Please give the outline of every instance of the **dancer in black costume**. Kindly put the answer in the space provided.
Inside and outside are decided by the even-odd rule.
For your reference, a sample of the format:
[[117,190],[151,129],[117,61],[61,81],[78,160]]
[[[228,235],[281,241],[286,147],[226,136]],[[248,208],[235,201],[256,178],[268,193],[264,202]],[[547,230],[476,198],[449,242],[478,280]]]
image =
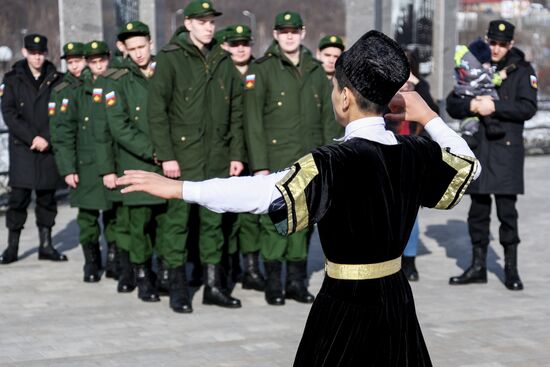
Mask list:
[[[295,360],[294,366],[432,366],[415,312],[413,297],[407,280],[400,268],[401,256],[420,206],[442,209],[449,209],[458,203],[469,183],[479,175],[480,167],[464,140],[445,125],[416,92],[396,93],[410,75],[407,59],[398,45],[380,32],[370,31],[338,59],[333,86],[332,99],[337,120],[347,129],[341,142],[316,149],[285,170],[267,176],[241,177],[194,182],[172,180],[150,173],[130,170],[116,183],[127,186],[121,192],[143,191],[166,198],[182,198],[188,202],[197,203],[215,211],[269,213],[280,234],[289,234],[317,223],[322,246],[326,257],[326,275],[320,291],[312,307]],[[433,139],[413,136],[396,136],[385,129],[381,111],[388,102],[391,112],[385,118],[420,122]]]

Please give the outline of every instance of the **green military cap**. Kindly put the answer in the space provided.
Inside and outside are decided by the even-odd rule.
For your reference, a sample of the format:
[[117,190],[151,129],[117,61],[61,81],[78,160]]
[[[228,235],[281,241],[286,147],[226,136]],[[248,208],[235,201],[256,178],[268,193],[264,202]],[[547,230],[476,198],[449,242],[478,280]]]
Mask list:
[[303,22],[301,17],[299,13],[290,11],[286,11],[278,14],[275,18],[275,22],[274,29],[287,28],[303,28]]
[[101,55],[110,55],[110,50],[107,44],[103,41],[94,40],[90,42],[85,44],[84,48],[85,56],[88,57],[96,56]]
[[84,44],[79,42],[69,42],[63,46],[63,55],[60,57],[63,59],[73,56],[84,56],[85,54],[84,48]]
[[343,51],[345,48],[345,46],[342,38],[336,35],[327,35],[320,39],[319,46],[318,45],[319,50],[321,50],[328,47],[335,47],[340,49]]
[[131,37],[138,36],[150,36],[150,31],[148,26],[144,23],[140,21],[132,21],[125,23],[120,29],[117,38],[119,41],[123,41]]
[[222,29],[217,30],[214,35],[214,39],[219,43],[222,43],[226,41],[227,33],[227,28],[220,28]]
[[193,0],[184,8],[184,16],[190,18],[198,18],[208,16],[219,16],[223,14],[215,10],[211,1],[209,0]]
[[247,25],[239,24],[231,25],[226,28],[226,34],[225,41],[229,42],[246,41],[252,41],[252,36],[251,29]]

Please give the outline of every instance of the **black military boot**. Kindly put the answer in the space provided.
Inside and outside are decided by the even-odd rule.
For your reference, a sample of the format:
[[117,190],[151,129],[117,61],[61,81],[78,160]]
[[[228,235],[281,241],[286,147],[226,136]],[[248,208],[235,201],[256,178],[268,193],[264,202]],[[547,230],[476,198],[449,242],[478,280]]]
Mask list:
[[129,252],[121,249],[118,249],[118,266],[119,264],[118,272],[118,280],[117,291],[120,293],[129,293],[133,291],[136,287],[134,270],[129,258]]
[[170,306],[173,311],[179,313],[190,313],[193,311],[187,283],[185,267],[184,265],[178,267],[165,270],[168,272],[169,280],[169,288]]
[[285,298],[289,299],[293,299],[301,303],[312,303],[314,300],[314,296],[308,292],[306,285],[307,275],[307,261],[301,261],[293,262],[287,261],[287,278],[285,290]]
[[415,266],[415,257],[413,256],[402,256],[402,268],[405,275],[409,281],[418,281],[419,279],[419,275],[417,270]]
[[222,269],[221,264],[203,264],[204,272],[205,285],[203,293],[203,304],[210,305],[215,305],[228,308],[241,308],[241,301],[232,297],[224,292],[221,279],[222,275]]
[[517,265],[517,245],[508,245],[504,246],[505,258],[505,265],[504,269],[505,275],[505,286],[510,290],[523,290],[523,284],[519,276]]
[[252,289],[260,291],[264,291],[266,286],[264,277],[259,268],[259,251],[255,252],[244,254],[244,272],[242,280],[242,285],[243,289]]
[[264,261],[264,265],[266,272],[267,280],[265,288],[265,298],[268,304],[273,305],[285,305],[285,299],[283,293],[283,288],[281,280],[282,267],[282,263],[277,261],[270,262]]
[[197,261],[198,262],[193,262],[191,276],[191,280],[190,278],[189,285],[192,287],[197,287],[197,288],[203,285],[203,278],[204,270],[202,265]]
[[[157,257],[157,271],[156,288],[160,295],[168,295],[170,286],[169,274],[169,270],[165,266],[161,258]],[[186,285],[187,287],[187,282]]]
[[9,230],[8,235],[8,245],[0,257],[0,264],[9,264],[18,261],[18,252],[20,235],[20,231]]
[[107,258],[105,268],[105,278],[111,278],[117,280],[118,278],[118,251],[115,242],[108,242]]
[[100,281],[99,268],[99,259],[97,258],[99,245],[98,243],[92,243],[94,244],[82,245],[85,261],[83,269],[84,273],[83,280],[85,282],[91,283]]
[[153,276],[150,264],[150,262],[146,262],[141,264],[134,264],[135,277],[138,290],[138,298],[145,302],[156,302],[160,301],[160,299],[153,282]]
[[459,285],[475,283],[487,283],[487,273],[486,266],[487,246],[474,246],[473,251],[472,264],[462,275],[449,278],[449,285]]
[[58,252],[52,245],[51,232],[51,228],[43,227],[39,227],[39,238],[40,242],[39,246],[38,257],[39,260],[64,261],[68,260],[67,256],[63,254]]

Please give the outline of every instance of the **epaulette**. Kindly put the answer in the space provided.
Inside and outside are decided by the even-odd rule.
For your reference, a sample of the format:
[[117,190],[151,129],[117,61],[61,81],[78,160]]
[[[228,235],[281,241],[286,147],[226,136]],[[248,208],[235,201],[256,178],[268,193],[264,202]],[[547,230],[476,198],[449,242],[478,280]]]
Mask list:
[[117,69],[117,71],[109,76],[109,78],[114,79],[112,80],[117,80],[121,78],[123,76],[128,73],[128,69],[124,68],[120,68],[122,69]]
[[111,75],[112,75],[118,71],[120,69],[114,68],[110,68],[101,76],[108,78],[106,77],[111,77]]
[[178,45],[173,43],[171,43],[165,46],[160,50],[164,51],[169,52],[177,50],[181,48],[182,47]]
[[271,58],[273,55],[272,53],[268,53],[263,56],[259,58],[254,60],[254,63],[261,63]]
[[64,89],[71,85],[71,84],[65,81],[62,82],[56,86],[55,86],[53,90],[58,93]]

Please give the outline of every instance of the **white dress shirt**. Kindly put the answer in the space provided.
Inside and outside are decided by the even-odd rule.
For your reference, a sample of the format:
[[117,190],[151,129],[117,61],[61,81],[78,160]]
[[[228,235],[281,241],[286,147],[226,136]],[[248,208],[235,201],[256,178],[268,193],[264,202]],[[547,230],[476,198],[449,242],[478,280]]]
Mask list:
[[[282,195],[275,186],[286,174],[288,169],[267,175],[224,178],[217,178],[199,182],[183,181],[183,199],[189,203],[196,203],[218,213],[227,212],[250,212],[256,214],[263,214],[267,212],[271,203]],[[361,138],[387,145],[394,145],[398,143],[394,134],[385,128],[385,123],[383,117],[366,117],[351,122],[346,126],[344,137],[335,141],[346,141],[353,138]],[[443,148],[449,148],[452,153],[473,157],[475,156],[464,140],[455,132],[446,125],[440,117],[436,117],[425,125],[425,129],[433,140]],[[474,179],[478,177],[482,168],[477,164]]]

